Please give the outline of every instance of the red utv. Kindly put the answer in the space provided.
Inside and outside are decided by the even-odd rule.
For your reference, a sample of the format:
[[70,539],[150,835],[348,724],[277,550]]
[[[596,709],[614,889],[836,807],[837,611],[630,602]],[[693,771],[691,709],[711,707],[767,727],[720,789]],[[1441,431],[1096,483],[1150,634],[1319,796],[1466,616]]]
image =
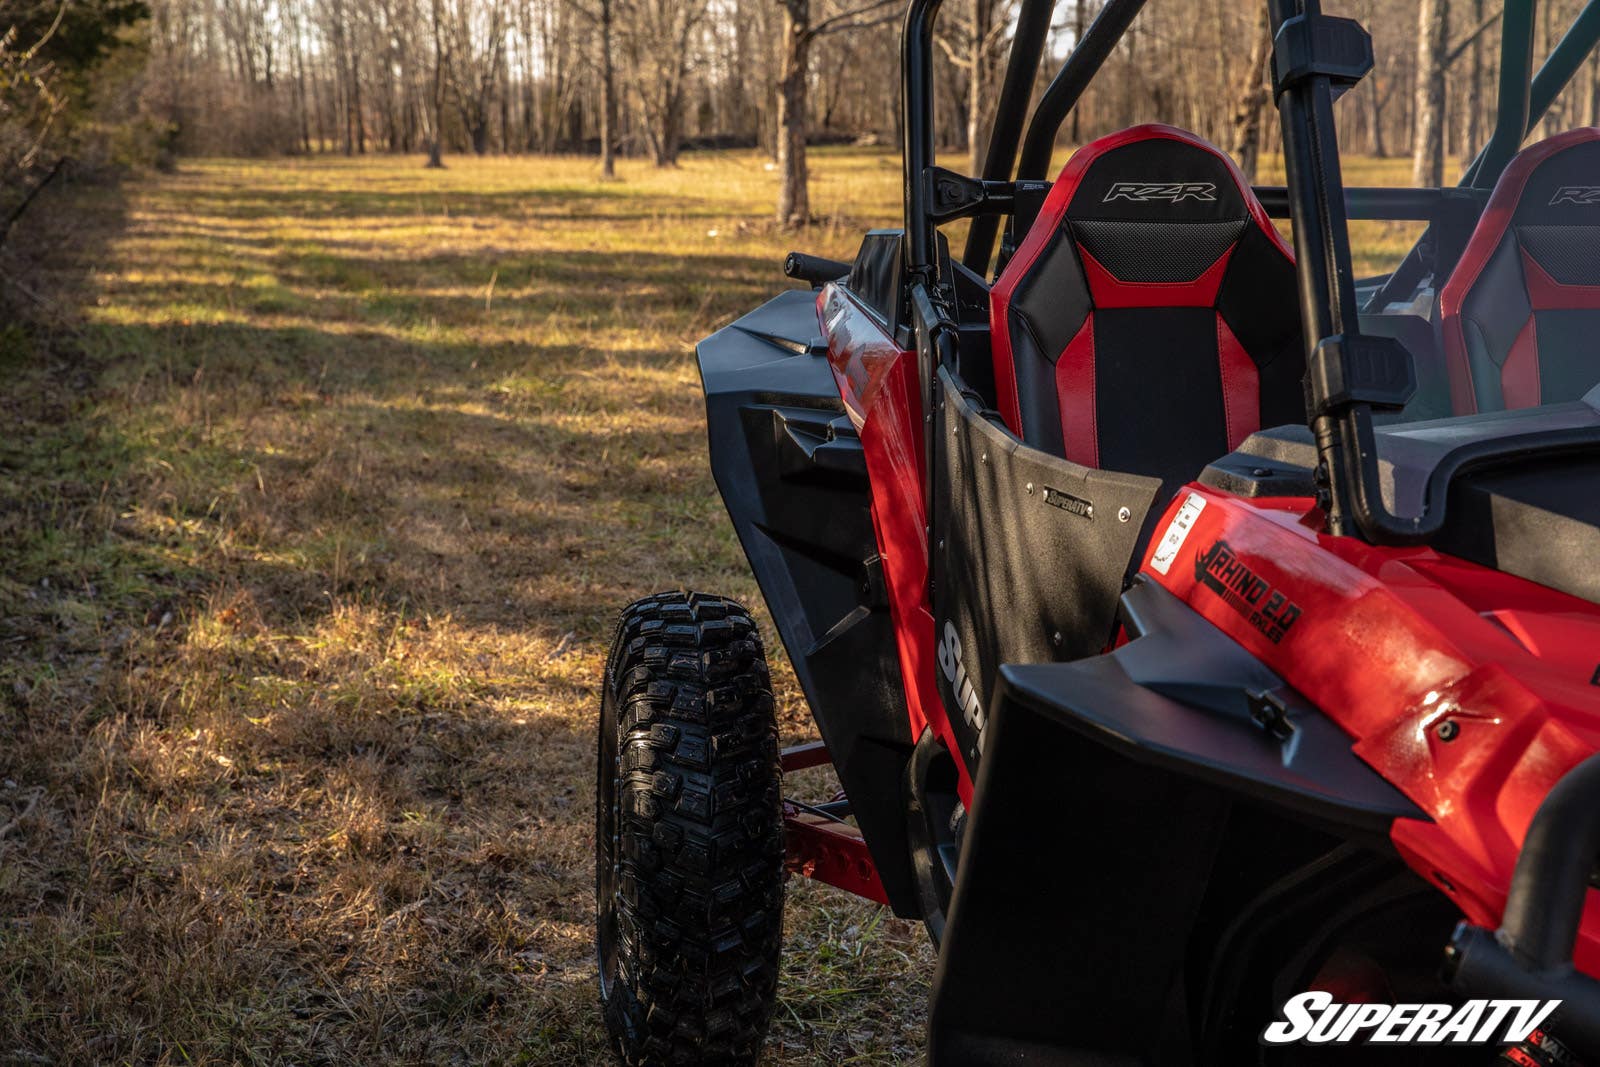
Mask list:
[[[1387,1062],[1569,1064],[1600,1055],[1600,901],[1592,891],[1600,831],[1600,130],[1584,129],[1521,146],[1600,36],[1600,2],[1588,4],[1534,76],[1534,0],[1504,4],[1497,127],[1457,188],[1346,188],[1341,180],[1334,101],[1372,67],[1370,36],[1354,21],[1322,14],[1318,0],[1270,0],[1287,187],[1252,187],[1224,153],[1167,125],[1130,128],[1079,149],[1052,183],[1045,176],[1058,128],[1144,1],[1109,0],[1024,123],[1053,0],[1023,0],[983,175],[966,177],[934,165],[931,69],[936,0],[912,0],[904,25],[905,229],[867,233],[853,264],[790,256],[786,272],[818,288],[784,293],[699,345],[715,478],[824,740],[780,753],[761,641],[746,609],[716,595],[658,593],[623,612],[605,675],[597,795],[598,946],[605,1021],[629,1064],[753,1062],[774,1004],[785,870],[811,876],[923,919],[941,947],[928,1027],[930,1064],[1271,1064]],[[1390,275],[1354,278],[1347,220],[1426,221],[1426,234]],[[847,799],[808,804],[781,796],[782,771],[831,762]],[[973,220],[959,257],[938,227]],[[1292,219],[1292,251],[1272,219]]]

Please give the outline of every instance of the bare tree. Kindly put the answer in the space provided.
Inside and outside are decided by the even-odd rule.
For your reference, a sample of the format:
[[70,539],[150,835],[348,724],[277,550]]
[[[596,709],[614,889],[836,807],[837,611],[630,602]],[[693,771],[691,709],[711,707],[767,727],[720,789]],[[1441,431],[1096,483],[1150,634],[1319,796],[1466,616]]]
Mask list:
[[1269,99],[1267,76],[1271,54],[1272,40],[1265,6],[1260,4],[1249,58],[1240,74],[1231,121],[1230,151],[1247,178],[1254,179],[1260,149],[1262,109]]
[[1413,139],[1413,182],[1420,186],[1440,186],[1444,182],[1445,77],[1447,64],[1448,19],[1449,0],[1420,0],[1418,7],[1417,38],[1417,62],[1415,78],[1415,131]]
[[[1483,46],[1480,34],[1474,34],[1469,41],[1469,67],[1466,81],[1460,140],[1463,155],[1469,157],[1475,153],[1483,135],[1482,103],[1483,89]],[[1474,19],[1481,24],[1484,20],[1485,0],[1472,0],[1472,11]]]
[[1482,38],[1485,33],[1499,21],[1503,10],[1498,7],[1486,15],[1484,0],[1473,0],[1472,10],[1474,25],[1457,41],[1452,44],[1445,58],[1444,64],[1447,71],[1453,68],[1463,55],[1470,55],[1469,71],[1466,78],[1463,121],[1460,128],[1458,152],[1468,157],[1474,154],[1484,133],[1483,98],[1484,71]]
[[778,168],[780,179],[777,218],[780,224],[787,226],[804,226],[810,221],[807,134],[808,81],[812,46],[820,37],[848,30],[860,30],[898,16],[898,12],[884,13],[887,8],[898,7],[898,0],[871,0],[861,5],[836,12],[813,24],[811,18],[810,0],[784,0],[783,38],[778,83]]
[[965,75],[966,128],[962,131],[969,154],[971,174],[981,172],[987,146],[986,133],[992,107],[993,89],[1009,25],[999,17],[997,0],[968,0],[962,17],[950,31],[935,38],[952,66]]
[[598,0],[600,11],[601,88],[600,129],[601,180],[611,180],[615,178],[615,142],[617,122],[617,107],[614,62],[613,23],[613,0]]
[[810,0],[783,0],[783,49],[779,72],[777,163],[781,179],[776,217],[781,226],[806,225],[810,217],[807,153],[807,94],[811,47],[817,33],[810,23]]
[[599,56],[600,85],[599,132],[602,181],[615,179],[615,142],[617,122],[616,80],[614,62],[614,15],[616,0],[597,0],[593,8],[579,5],[578,9],[598,31],[596,45]]
[[[1088,0],[1075,0],[1073,16],[1073,48],[1075,49],[1082,40],[1088,24]],[[1073,145],[1082,144],[1081,109],[1074,106],[1070,118],[1070,139]]]
[[682,144],[686,84],[694,58],[693,39],[706,13],[706,0],[626,0],[623,51],[633,76],[633,87],[654,161],[659,166],[675,166]]
[[474,152],[483,156],[488,150],[492,109],[500,84],[507,37],[507,15],[504,0],[449,0],[443,32],[449,40],[448,86]]
[[44,163],[49,136],[66,104],[56,85],[58,73],[54,65],[40,56],[41,50],[59,30],[67,4],[63,1],[53,22],[38,40],[24,47],[18,42],[18,26],[12,25],[0,34],[0,185],[7,193],[6,215],[0,221],[0,243],[4,242],[12,228],[44,186],[59,174],[66,157],[57,155],[47,167]]
[[431,99],[431,127],[429,141],[429,155],[427,166],[431,168],[440,168],[444,166],[442,159],[444,75],[445,62],[442,23],[441,0],[431,0],[431,24],[434,49],[434,57]]

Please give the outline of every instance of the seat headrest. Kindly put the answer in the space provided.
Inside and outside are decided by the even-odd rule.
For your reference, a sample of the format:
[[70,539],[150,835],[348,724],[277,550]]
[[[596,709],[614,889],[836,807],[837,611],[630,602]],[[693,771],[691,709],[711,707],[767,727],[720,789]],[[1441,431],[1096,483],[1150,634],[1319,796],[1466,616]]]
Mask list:
[[1080,148],[1070,159],[1056,184],[1066,202],[1058,205],[1079,246],[1118,282],[1168,284],[1194,280],[1233,246],[1246,226],[1254,222],[1276,239],[1277,235],[1246,180],[1231,159],[1195,135],[1168,125],[1146,124],[1114,133]]
[[1074,186],[1065,214],[1073,221],[1183,222],[1238,221],[1248,216],[1242,178],[1227,158],[1191,134],[1169,126],[1145,125],[1121,131],[1086,145],[1072,156],[1060,179]]
[[1515,158],[1499,179],[1485,211],[1484,221],[1520,225],[1600,226],[1600,128],[1588,127],[1570,130],[1529,147]]

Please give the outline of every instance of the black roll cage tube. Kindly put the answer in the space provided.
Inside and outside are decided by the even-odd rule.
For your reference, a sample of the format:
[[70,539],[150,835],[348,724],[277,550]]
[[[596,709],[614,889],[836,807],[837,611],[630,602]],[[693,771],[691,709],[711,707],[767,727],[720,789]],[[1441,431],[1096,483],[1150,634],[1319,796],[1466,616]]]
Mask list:
[[[991,132],[981,179],[988,181],[1010,181],[1033,86],[1048,38],[1055,0],[1021,0],[1017,24],[996,111],[994,128]],[[1000,221],[999,214],[984,214],[973,218],[962,259],[965,266],[981,275],[986,272]]]
[[[1323,16],[1320,0],[1266,0],[1274,43],[1274,90],[1282,128],[1287,184],[1283,191],[1262,189],[1293,221],[1308,377],[1309,420],[1318,451],[1318,499],[1333,535],[1362,537],[1373,543],[1409,544],[1427,541],[1442,527],[1450,473],[1523,453],[1529,442],[1485,442],[1450,459],[1429,482],[1423,515],[1411,517],[1390,513],[1381,495],[1373,411],[1399,408],[1415,389],[1410,355],[1393,339],[1362,336],[1351,259],[1347,204],[1370,206],[1383,218],[1448,200],[1443,190],[1347,190],[1343,184],[1332,104],[1370,65],[1370,38],[1352,21]],[[952,357],[958,329],[940,285],[930,171],[934,164],[933,26],[942,0],[910,0],[902,41],[906,231],[905,264],[918,333],[926,421],[930,423],[937,366]],[[1460,183],[1469,190],[1489,189],[1600,38],[1600,0],[1589,0],[1535,77],[1531,76],[1536,0],[1507,0],[1503,12],[1499,99],[1495,131]],[[1043,179],[1061,125],[1148,0],[1107,0],[1044,92],[1025,131],[1015,169],[1017,181]],[[1055,0],[1023,0],[982,176],[991,186],[1009,179]],[[997,213],[976,209],[962,263],[978,274],[986,272],[998,226]],[[1409,270],[1419,277],[1426,233],[1378,295]],[[1366,67],[1353,62],[1351,45],[1366,49]],[[1320,40],[1337,38],[1324,52]]]

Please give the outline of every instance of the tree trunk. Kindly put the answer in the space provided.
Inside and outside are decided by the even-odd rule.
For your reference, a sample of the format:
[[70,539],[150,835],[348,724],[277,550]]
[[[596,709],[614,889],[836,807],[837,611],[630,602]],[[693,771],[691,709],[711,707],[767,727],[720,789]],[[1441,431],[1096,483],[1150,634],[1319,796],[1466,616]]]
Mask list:
[[[1481,135],[1481,126],[1483,63],[1483,44],[1481,34],[1474,37],[1470,47],[1470,54],[1461,138],[1461,153],[1464,159],[1472,159],[1478,151]],[[1472,17],[1474,26],[1481,24],[1484,16],[1484,0],[1473,0]]]
[[512,140],[511,105],[511,88],[509,59],[506,54],[502,54],[500,69],[501,88],[499,101],[500,121],[500,151],[508,155],[513,151]]
[[338,98],[343,120],[342,124],[343,138],[343,152],[347,157],[354,155],[353,128],[353,111],[349,102],[349,96],[348,75],[340,79],[343,83]]
[[469,136],[474,153],[480,157],[487,154],[490,130],[489,103],[487,96],[483,95],[474,100],[464,116],[467,121]]
[[432,14],[435,60],[432,93],[432,125],[428,163],[428,168],[440,168],[444,166],[442,158],[443,76],[443,51],[440,0],[432,0]]
[[1254,180],[1260,151],[1261,111],[1269,95],[1266,86],[1267,68],[1271,53],[1271,36],[1266,9],[1263,4],[1258,9],[1252,46],[1248,61],[1240,75],[1231,122],[1230,150],[1247,179]]
[[601,180],[611,180],[615,178],[615,145],[617,110],[612,34],[612,0],[600,0],[601,22],[601,91],[600,128]]
[[309,155],[312,151],[312,142],[307,97],[307,77],[301,28],[298,10],[296,10],[293,26],[294,36],[294,58],[298,120],[301,141],[304,152]]
[[682,136],[682,101],[680,89],[673,89],[668,94],[664,103],[658,135],[655,141],[654,162],[657,167],[675,167],[680,153]]
[[364,154],[366,149],[366,131],[361,96],[359,55],[356,44],[352,43],[349,62],[350,70],[350,113],[355,132],[357,154]]
[[779,76],[777,163],[780,179],[777,221],[784,226],[805,226],[810,219],[806,146],[806,106],[809,53],[812,41],[810,22],[810,0],[784,0],[783,49]]
[[1377,75],[1374,74],[1368,95],[1370,103],[1370,115],[1371,153],[1378,158],[1386,158],[1389,153],[1384,138],[1383,117],[1383,100]]
[[1420,187],[1438,187],[1444,183],[1445,62],[1448,24],[1448,0],[1420,0],[1418,8],[1418,43],[1415,88],[1415,118],[1413,148],[1413,183]]
[[970,155],[970,175],[981,175],[988,141],[985,136],[990,66],[988,59],[990,48],[989,38],[991,5],[990,0],[971,0],[971,15],[973,34],[971,43],[967,125],[967,138]]
[[[1553,19],[1555,3],[1548,2],[1540,6],[1540,31],[1536,36],[1535,56],[1548,55],[1555,41]],[[1564,101],[1562,95],[1558,94],[1547,109],[1540,125],[1540,139],[1549,138],[1564,128]]]
[[[536,69],[537,44],[535,37],[535,23],[533,17],[532,3],[521,6],[520,33],[523,50],[519,58],[521,78],[518,90],[520,113],[519,145],[522,151],[531,152],[539,150],[533,122],[536,107],[535,80],[532,72]],[[508,142],[511,134],[507,130]],[[506,91],[510,95],[509,84]]]
[[310,80],[312,109],[316,122],[316,151],[326,151],[330,142],[328,116],[328,109],[326,99],[327,90],[325,77],[315,71]]

